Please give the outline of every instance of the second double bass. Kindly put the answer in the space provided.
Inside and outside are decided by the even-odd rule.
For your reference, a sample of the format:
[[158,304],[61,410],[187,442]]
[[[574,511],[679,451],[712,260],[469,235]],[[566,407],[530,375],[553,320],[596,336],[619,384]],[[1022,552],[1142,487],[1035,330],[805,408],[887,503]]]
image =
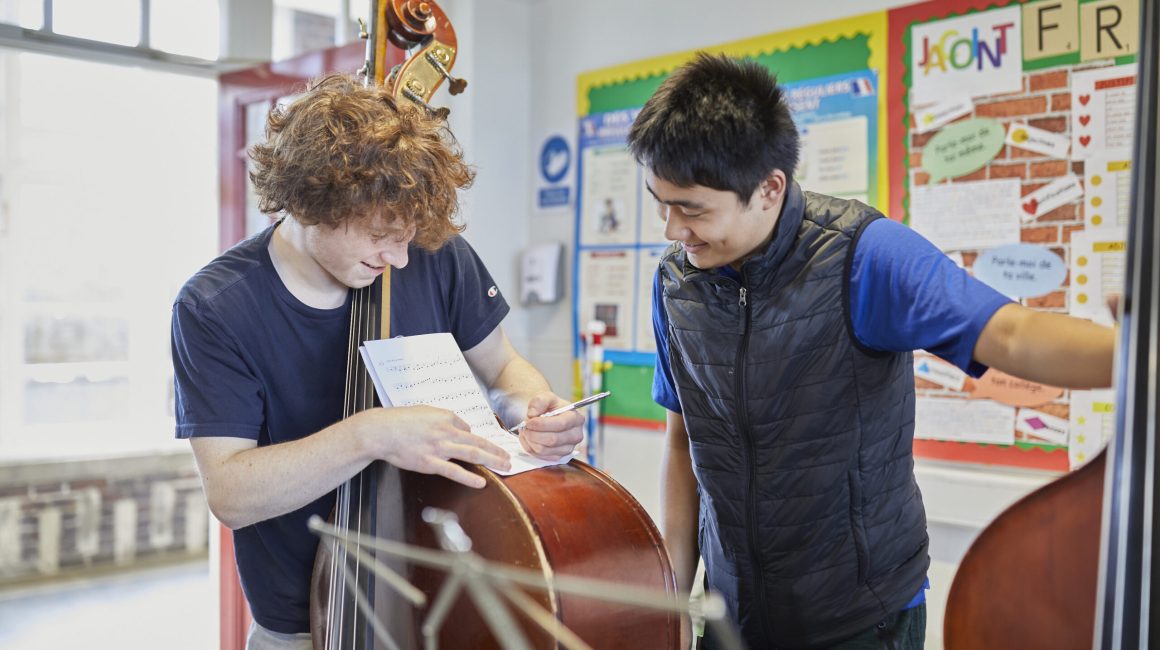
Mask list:
[[[612,479],[576,460],[569,464],[503,478],[481,466],[471,468],[488,482],[482,491],[467,488],[442,478],[405,471],[379,461],[340,488],[334,519],[338,526],[358,533],[436,549],[433,531],[420,520],[422,509],[433,506],[455,514],[473,542],[472,550],[485,558],[542,573],[548,586],[557,575],[597,578],[675,595],[676,583],[658,532],[640,504]],[[369,81],[386,84],[398,101],[446,118],[447,110],[431,106],[431,96],[444,80],[455,94],[467,85],[450,71],[458,55],[456,36],[445,14],[435,3],[394,0],[375,4],[366,72]],[[380,648],[372,623],[354,603],[356,591],[368,597],[376,619],[401,647],[420,647],[424,642],[420,628],[427,608],[415,607],[349,557],[320,552],[312,588],[311,625],[315,648]],[[678,643],[679,619],[675,614],[650,612],[572,596],[551,589],[527,594],[592,647],[674,648]],[[373,387],[359,360],[358,347],[365,340],[389,337],[400,311],[391,309],[392,286],[405,281],[404,273],[388,274],[371,286],[355,292],[347,376],[347,415],[376,405]],[[437,637],[440,648],[498,648],[498,643],[470,602],[465,599],[455,604]],[[381,557],[383,561],[433,598],[446,576]],[[518,622],[533,648],[557,647],[553,637],[522,618]],[[407,59],[389,72],[382,63],[395,51],[391,46],[413,50]]]

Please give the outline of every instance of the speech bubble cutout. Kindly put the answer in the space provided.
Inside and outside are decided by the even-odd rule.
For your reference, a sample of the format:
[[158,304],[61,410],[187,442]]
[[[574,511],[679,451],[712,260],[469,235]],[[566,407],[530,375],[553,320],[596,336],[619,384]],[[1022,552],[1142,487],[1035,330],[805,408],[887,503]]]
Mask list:
[[987,371],[983,376],[966,386],[970,390],[969,397],[976,399],[988,398],[1011,406],[1024,407],[1036,407],[1050,402],[1062,395],[1064,389],[1033,382],[1015,377],[992,368]]
[[973,270],[975,277],[1007,296],[1021,298],[1041,296],[1058,288],[1065,279],[1067,270],[1064,260],[1048,248],[1038,245],[1021,243],[1008,245],[985,251],[974,261]]
[[1003,147],[1006,134],[1002,124],[997,120],[989,118],[976,118],[952,124],[946,127],[933,137],[922,151],[922,166],[930,175],[930,182],[934,183],[946,178],[952,178],[971,173],[983,167],[997,155]]

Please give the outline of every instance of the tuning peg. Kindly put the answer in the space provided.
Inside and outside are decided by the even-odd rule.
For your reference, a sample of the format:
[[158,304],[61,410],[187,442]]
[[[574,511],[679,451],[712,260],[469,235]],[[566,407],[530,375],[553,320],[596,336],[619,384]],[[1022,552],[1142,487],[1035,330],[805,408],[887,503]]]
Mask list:
[[433,107],[425,101],[418,95],[409,89],[404,88],[403,93],[404,96],[424,108],[432,114],[446,121],[450,113],[450,109],[443,107],[437,108]]
[[[427,52],[425,58],[449,83],[448,90],[451,95],[458,95],[464,91],[467,85],[467,81],[460,78],[453,77],[435,54],[431,52]],[[439,53],[446,57],[446,55],[441,49]]]
[[366,28],[366,24],[365,20],[360,16],[357,20],[359,27],[359,38],[363,40],[369,40],[369,34]]

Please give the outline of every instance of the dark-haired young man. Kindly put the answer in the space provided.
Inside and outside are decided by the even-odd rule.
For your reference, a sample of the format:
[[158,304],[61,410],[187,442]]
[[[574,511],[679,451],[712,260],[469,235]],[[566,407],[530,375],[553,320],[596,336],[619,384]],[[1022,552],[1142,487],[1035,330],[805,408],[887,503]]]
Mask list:
[[1078,388],[1110,385],[1114,331],[1066,316],[1028,310],[972,278],[922,237],[863,204],[803,191],[793,180],[799,149],[797,132],[775,78],[757,64],[702,54],[667,78],[641,111],[629,134],[629,147],[646,171],[646,185],[658,202],[672,246],[661,259],[654,283],[654,325],[658,352],[653,397],[667,409],[667,441],[662,470],[662,528],[682,590],[690,588],[699,553],[705,562],[707,587],[723,595],[748,647],[922,648],[925,631],[924,585],[929,561],[924,508],[913,474],[914,384],[911,352],[921,348],[939,355],[977,377],[989,366],[1035,381]]
[[254,183],[264,212],[285,214],[278,223],[220,255],[186,283],[173,305],[172,334],[177,396],[177,437],[190,439],[211,510],[232,530],[240,577],[254,620],[247,648],[311,648],[308,611],[310,578],[318,540],[305,526],[311,515],[327,516],[335,503],[334,489],[373,461],[383,459],[402,469],[438,474],[472,487],[483,487],[484,479],[453,461],[508,467],[505,450],[475,435],[455,413],[431,407],[372,408],[343,419],[345,365],[351,318],[351,288],[366,287],[391,266],[391,335],[451,332],[477,377],[488,387],[494,410],[508,423],[529,419],[520,439],[530,453],[553,460],[570,453],[582,437],[583,417],[575,412],[552,418],[533,417],[567,403],[552,393],[544,377],[512,348],[500,324],[509,308],[480,259],[457,232],[457,192],[474,178],[442,122],[415,107],[398,105],[387,91],[339,74],[321,79],[287,107],[270,113],[265,141],[252,149]]

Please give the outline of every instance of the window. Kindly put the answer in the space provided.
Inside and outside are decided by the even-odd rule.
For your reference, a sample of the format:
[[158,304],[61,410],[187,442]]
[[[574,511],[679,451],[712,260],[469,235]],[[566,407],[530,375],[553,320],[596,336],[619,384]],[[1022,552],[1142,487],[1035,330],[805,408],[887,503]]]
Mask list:
[[[221,10],[219,1],[212,0],[0,0],[0,22],[58,35],[133,48],[136,54],[154,55],[161,52],[215,61],[219,55]],[[148,16],[148,28],[144,31],[142,16]]]
[[0,0],[0,22],[14,24],[27,29],[41,29],[43,25],[43,0]]
[[157,50],[210,60],[217,59],[219,54],[220,28],[219,2],[200,0],[150,0],[150,23],[149,46]]
[[[358,33],[358,26],[354,16],[343,15],[342,4],[339,0],[274,0],[274,21],[272,38],[273,60],[280,60],[293,57],[304,52],[324,49],[356,40]],[[351,5],[364,13],[355,15],[367,20],[365,13],[369,7],[364,8],[358,2]],[[339,35],[339,21],[345,21],[345,31]]]
[[186,448],[173,438],[173,395],[169,349],[170,303],[184,280],[215,254],[217,243],[217,182],[216,83],[213,79],[0,49],[0,124],[7,142],[0,152],[0,462],[120,455]]
[[90,0],[52,0],[52,28],[55,33],[98,41],[133,46],[140,44],[141,0],[103,0],[97,3]]

